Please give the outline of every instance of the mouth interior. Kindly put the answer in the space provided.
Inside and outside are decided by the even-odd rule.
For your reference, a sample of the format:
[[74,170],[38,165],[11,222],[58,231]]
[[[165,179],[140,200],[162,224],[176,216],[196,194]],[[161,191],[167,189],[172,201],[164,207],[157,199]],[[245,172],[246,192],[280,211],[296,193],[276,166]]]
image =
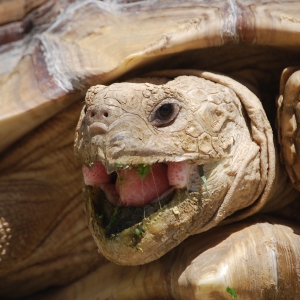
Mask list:
[[143,207],[124,206],[124,207],[114,205],[108,201],[104,192],[100,188],[89,186],[86,187],[90,198],[92,196],[93,203],[93,207],[98,224],[105,230],[106,237],[110,238],[126,229],[138,224],[138,228],[142,231],[142,226],[139,225],[143,220],[163,207],[172,200],[175,194],[174,188],[171,192],[158,202],[153,202]]
[[82,169],[86,187],[93,200],[95,211],[102,227],[105,228],[106,234],[110,236],[117,233],[138,223],[157,211],[173,199],[175,189],[187,187],[188,182],[190,165],[186,162],[178,162],[158,163],[151,165],[140,164],[140,165],[123,168],[121,165],[116,167],[116,171],[110,174],[107,173],[104,165],[100,162],[95,162],[91,171],[84,165]]

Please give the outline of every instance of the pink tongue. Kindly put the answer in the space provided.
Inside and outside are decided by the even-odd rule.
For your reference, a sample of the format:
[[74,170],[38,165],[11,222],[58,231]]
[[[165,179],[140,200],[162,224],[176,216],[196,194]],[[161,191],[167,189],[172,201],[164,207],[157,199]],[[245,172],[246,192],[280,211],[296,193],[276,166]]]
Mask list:
[[107,174],[106,171],[105,166],[100,162],[95,162],[91,171],[87,166],[83,165],[82,169],[84,180],[85,185],[98,186],[99,186],[104,183],[109,183],[111,180],[112,175],[111,174]]
[[167,164],[155,164],[151,166],[151,170],[149,171],[144,179],[142,179],[140,174],[137,171],[137,166],[129,170],[120,170],[118,176],[116,183],[116,189],[120,197],[120,201],[119,205],[124,206],[137,206],[135,207],[143,206],[147,204],[156,199],[170,188],[167,175],[168,171]]

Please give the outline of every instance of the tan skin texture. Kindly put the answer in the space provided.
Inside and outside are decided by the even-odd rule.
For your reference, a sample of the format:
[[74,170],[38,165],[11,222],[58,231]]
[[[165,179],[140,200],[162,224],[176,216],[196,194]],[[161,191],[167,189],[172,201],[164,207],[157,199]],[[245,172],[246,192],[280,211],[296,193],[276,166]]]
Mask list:
[[[39,292],[37,299],[66,299],[151,299],[155,298],[168,299],[197,299],[208,295],[212,299],[232,299],[225,289],[230,285],[235,289],[240,299],[299,299],[298,266],[299,249],[298,225],[286,219],[299,221],[299,201],[295,201],[282,210],[277,210],[292,199],[288,194],[283,201],[276,197],[265,205],[261,201],[258,208],[286,218],[275,219],[258,215],[257,219],[247,220],[215,228],[189,238],[160,259],[142,266],[122,267],[109,262],[99,254],[87,225],[82,196],[82,177],[79,163],[75,162],[73,155],[74,132],[87,88],[97,84],[106,84],[117,80],[124,81],[120,76],[137,77],[150,71],[174,68],[204,69],[222,73],[237,79],[257,94],[267,112],[271,124],[275,123],[275,100],[278,93],[280,74],[285,67],[299,65],[299,10],[297,1],[188,1],[149,1],[117,4],[100,1],[24,1],[0,2],[0,51],[2,66],[0,76],[1,105],[0,128],[0,299],[20,298]],[[284,89],[287,77],[281,87],[281,94],[289,95]],[[230,266],[226,276],[222,267],[226,264]],[[297,103],[293,102],[294,112],[297,113]],[[283,138],[291,133],[283,131]],[[286,183],[276,187],[284,189]],[[246,242],[240,237],[249,236]],[[278,254],[276,264],[272,259]],[[243,218],[243,211],[236,217]],[[51,287],[59,290],[47,291]],[[202,279],[210,279],[209,284]],[[282,170],[279,174],[285,178]]]

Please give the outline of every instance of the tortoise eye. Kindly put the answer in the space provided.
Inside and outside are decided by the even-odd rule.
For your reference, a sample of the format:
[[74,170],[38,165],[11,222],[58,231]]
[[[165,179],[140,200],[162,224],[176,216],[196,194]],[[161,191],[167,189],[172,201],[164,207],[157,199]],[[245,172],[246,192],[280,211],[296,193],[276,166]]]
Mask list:
[[174,109],[172,104],[163,104],[163,105],[159,107],[160,108],[156,111],[156,115],[157,119],[163,120],[167,120],[168,119],[172,116]]
[[168,102],[166,103],[160,104],[152,113],[149,120],[152,124],[153,126],[158,127],[164,127],[172,124],[173,122],[176,118],[180,110],[180,106],[176,103],[172,102]]

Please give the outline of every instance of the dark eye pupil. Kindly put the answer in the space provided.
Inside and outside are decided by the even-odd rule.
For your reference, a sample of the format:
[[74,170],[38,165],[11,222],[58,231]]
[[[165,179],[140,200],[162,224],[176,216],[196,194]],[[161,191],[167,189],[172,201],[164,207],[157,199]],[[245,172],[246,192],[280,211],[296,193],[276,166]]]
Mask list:
[[164,104],[158,109],[157,113],[158,111],[158,117],[162,120],[168,119],[173,113],[173,106],[170,104]]

